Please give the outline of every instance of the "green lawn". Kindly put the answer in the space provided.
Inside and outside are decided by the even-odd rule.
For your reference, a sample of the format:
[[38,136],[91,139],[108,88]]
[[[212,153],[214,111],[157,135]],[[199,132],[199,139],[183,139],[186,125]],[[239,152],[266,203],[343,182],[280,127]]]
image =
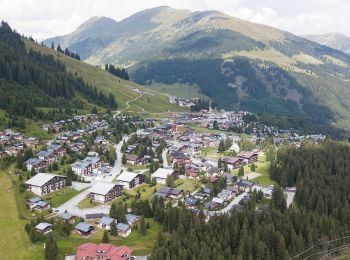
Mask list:
[[127,162],[126,166],[128,170],[129,168],[133,170],[133,171],[144,170],[149,168],[147,166],[149,165],[136,165],[128,163]]
[[254,181],[260,184],[265,185],[272,185],[276,184],[276,182],[272,180],[271,181],[269,169],[270,167],[270,162],[266,161],[266,156],[264,153],[260,155],[259,158],[258,162],[256,164],[257,167],[255,171],[261,174],[262,175],[254,179]]
[[[258,177],[253,179],[253,181],[259,184],[266,185],[274,185],[275,183],[275,181],[271,180],[269,170],[270,166],[270,162],[266,161],[266,157],[264,153],[263,153],[259,156],[258,160],[259,161],[255,163],[256,167],[255,172],[259,173],[262,175]],[[251,169],[251,165],[247,165],[245,166],[244,167],[244,173],[246,174],[252,172]],[[238,169],[236,169],[231,172],[235,175],[238,175]]]
[[218,152],[218,148],[216,147],[202,147],[200,156],[203,158],[208,158],[212,159],[217,160],[220,158],[222,158],[227,155],[227,154],[229,151],[222,152]]
[[175,184],[176,188],[187,191],[192,192],[199,189],[201,186],[200,182],[196,180],[188,179],[179,179],[175,181]]
[[78,191],[70,187],[66,187],[60,190],[49,194],[45,196],[44,195],[44,199],[48,200],[51,204],[52,207],[57,207],[61,205],[75,196],[81,192],[82,191]]
[[146,199],[149,200],[152,198],[152,194],[162,186],[163,185],[158,184],[155,186],[150,187],[148,184],[144,183],[139,186],[133,189],[129,190],[124,190],[123,195],[112,201],[107,204],[109,204],[121,202],[125,203],[129,206],[131,205],[132,201],[136,199],[136,194],[139,192],[141,195],[139,199],[144,200]]
[[44,259],[44,252],[41,244],[37,244],[33,245],[30,241],[24,229],[24,226],[27,220],[19,218],[18,210],[17,206],[18,200],[16,200],[16,190],[17,186],[13,184],[13,178],[18,178],[14,176],[10,176],[9,172],[11,168],[0,170],[0,182],[2,186],[0,190],[0,228],[1,232],[0,241],[0,245],[1,259],[22,259],[20,260]]
[[84,199],[78,203],[78,208],[82,209],[91,208],[101,205],[102,205],[102,203],[95,201],[91,201],[90,198],[86,198]]

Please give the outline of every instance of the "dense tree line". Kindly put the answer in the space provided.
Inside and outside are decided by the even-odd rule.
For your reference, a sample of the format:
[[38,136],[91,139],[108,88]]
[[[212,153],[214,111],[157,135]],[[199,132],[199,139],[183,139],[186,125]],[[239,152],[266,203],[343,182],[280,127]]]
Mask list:
[[[78,54],[68,50],[68,48],[65,48],[64,52],[63,50],[60,45],[61,44],[58,44],[56,50],[61,53],[67,55],[65,56],[69,56],[75,59],[80,60],[80,56]],[[52,41],[51,45],[51,49],[55,49],[54,43]]]
[[349,187],[350,183],[350,146],[345,143],[331,141],[327,141],[317,145],[310,143],[303,143],[300,149],[291,146],[280,148],[277,153],[277,159],[271,163],[271,177],[277,181],[281,186],[297,186],[296,200],[299,205],[318,214],[325,214],[331,216],[340,223],[345,230],[349,230],[350,226],[350,191]]
[[208,100],[201,99],[197,100],[193,106],[191,106],[191,111],[199,111],[203,109],[205,110],[209,110],[210,105],[210,101]]
[[284,201],[282,192],[282,199],[279,195],[271,205],[271,209],[267,211],[256,211],[254,200],[247,204],[242,212],[235,211],[230,215],[222,215],[210,218],[209,222],[205,223],[203,212],[198,215],[194,215],[188,210],[181,207],[172,209],[171,205],[164,206],[162,200],[154,204],[154,218],[163,224],[163,231],[160,235],[151,256],[151,260],[176,259],[244,259],[287,259],[315,243],[319,238],[334,238],[341,234],[341,228],[337,226],[332,218],[327,216],[296,207],[287,210],[283,204],[281,209],[280,201]]
[[0,107],[12,114],[23,115],[30,117],[36,114],[36,107],[79,107],[73,99],[78,96],[82,96],[87,99],[96,104],[108,108],[116,108],[116,101],[112,94],[106,95],[87,83],[80,77],[74,75],[66,70],[65,65],[54,59],[53,55],[44,55],[31,49],[27,50],[23,41],[20,35],[13,31],[7,23],[2,22],[0,29]]
[[129,76],[127,70],[124,68],[116,67],[112,64],[106,64],[105,66],[105,70],[117,77],[127,80],[129,80]]
[[[231,215],[223,215],[211,217],[209,223],[205,224],[203,212],[196,216],[187,213],[188,211],[182,207],[174,208],[160,200],[152,204],[154,218],[164,224],[163,232],[159,237],[151,256],[151,260],[171,259],[287,259],[301,252],[319,242],[335,239],[349,234],[350,221],[349,216],[350,191],[348,188],[350,184],[350,146],[344,143],[329,141],[320,144],[304,143],[298,148],[291,146],[281,147],[274,158],[271,158],[271,175],[281,186],[297,186],[297,191],[293,207],[287,208],[282,188],[276,185],[268,210],[257,210],[256,202],[259,196],[252,196],[251,200],[244,205],[244,209],[239,211],[233,211]],[[334,242],[325,244],[323,248],[315,247],[297,259],[302,259],[318,251],[341,245]]]

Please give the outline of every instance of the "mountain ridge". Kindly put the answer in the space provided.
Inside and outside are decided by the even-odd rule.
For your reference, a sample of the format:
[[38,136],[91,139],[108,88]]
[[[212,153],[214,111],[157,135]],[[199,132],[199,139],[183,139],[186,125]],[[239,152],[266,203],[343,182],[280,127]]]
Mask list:
[[[74,42],[68,47],[79,54],[84,53],[83,57],[86,62],[96,65],[111,63],[127,66],[132,79],[139,83],[152,87],[153,83],[162,84],[164,89],[176,85],[189,87],[194,84],[200,93],[209,97],[223,108],[230,109],[240,109],[256,112],[262,111],[276,115],[298,116],[308,120],[347,127],[350,125],[350,105],[348,99],[350,95],[350,56],[342,52],[275,28],[242,20],[217,11],[200,11],[194,12],[163,7],[142,11],[119,22],[106,44],[92,48],[79,42]],[[97,31],[88,41],[101,40]],[[44,43],[49,44],[50,38]]]
[[350,54],[350,37],[340,33],[336,32],[330,32],[332,33],[317,34],[301,35],[304,37],[310,40],[318,43],[324,45],[328,46],[332,48],[337,49],[344,52],[348,54]]

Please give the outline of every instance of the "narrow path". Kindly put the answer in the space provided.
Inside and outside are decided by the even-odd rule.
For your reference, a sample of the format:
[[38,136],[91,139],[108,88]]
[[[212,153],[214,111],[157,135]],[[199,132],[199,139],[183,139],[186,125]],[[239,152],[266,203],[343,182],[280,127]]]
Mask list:
[[133,99],[129,100],[125,103],[126,105],[126,107],[115,112],[118,114],[121,112],[126,110],[130,108],[130,102],[134,102],[143,97],[144,94],[141,94],[141,95]]

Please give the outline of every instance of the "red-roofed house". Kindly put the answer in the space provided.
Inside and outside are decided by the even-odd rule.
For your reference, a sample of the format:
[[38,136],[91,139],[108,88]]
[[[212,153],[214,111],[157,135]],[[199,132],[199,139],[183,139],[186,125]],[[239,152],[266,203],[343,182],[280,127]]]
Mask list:
[[125,260],[130,259],[131,255],[132,255],[132,251],[129,247],[123,246],[115,246],[111,244],[102,243],[100,244],[96,244],[88,242],[83,244],[78,247],[76,253],[75,260],[87,260],[85,259],[94,260]]

